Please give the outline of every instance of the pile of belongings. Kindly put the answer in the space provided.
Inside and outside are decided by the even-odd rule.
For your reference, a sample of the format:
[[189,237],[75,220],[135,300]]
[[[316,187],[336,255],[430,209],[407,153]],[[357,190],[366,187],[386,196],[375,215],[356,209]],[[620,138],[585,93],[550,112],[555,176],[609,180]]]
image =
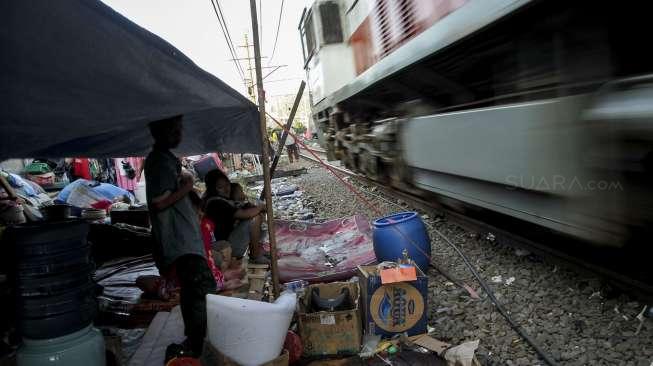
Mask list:
[[19,175],[0,170],[0,174],[4,178],[14,191],[16,195],[24,201],[22,204],[13,200],[9,199],[9,193],[0,187],[0,221],[8,224],[23,223],[27,221],[38,221],[44,219],[39,209],[45,206],[52,205],[53,201],[39,184],[23,178]]
[[84,179],[78,179],[64,188],[58,195],[56,199],[57,203],[65,203],[78,208],[85,208],[106,209],[112,206],[116,202],[121,202],[130,203],[135,201],[133,194],[126,190],[111,184],[98,182]]
[[185,160],[189,161],[189,165],[195,170],[199,179],[203,180],[207,173],[212,170],[217,169],[224,171],[224,167],[222,161],[217,153],[209,153],[209,154],[190,156],[185,158]]
[[34,182],[47,189],[60,189],[69,183],[64,160],[60,159],[58,162],[44,159],[35,159],[25,167],[25,173],[27,179]]
[[[274,215],[275,219],[288,220],[296,220],[303,221],[312,220],[315,216],[314,212],[302,198],[303,193],[297,185],[290,183],[284,178],[272,179],[271,185]],[[263,185],[253,187],[259,197],[263,189]]]

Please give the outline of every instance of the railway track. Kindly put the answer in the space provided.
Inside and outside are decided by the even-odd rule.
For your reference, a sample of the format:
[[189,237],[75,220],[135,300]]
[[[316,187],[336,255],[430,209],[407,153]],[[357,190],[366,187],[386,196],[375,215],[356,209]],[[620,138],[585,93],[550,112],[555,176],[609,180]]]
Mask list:
[[[336,172],[352,178],[364,184],[375,186],[387,196],[402,200],[434,217],[442,216],[468,230],[514,248],[524,249],[532,253],[548,259],[550,262],[599,277],[615,288],[625,292],[650,303],[653,301],[653,286],[642,279],[651,278],[648,274],[633,275],[629,272],[630,258],[619,258],[622,254],[609,251],[593,257],[590,253],[603,250],[561,235],[522,221],[486,210],[481,210],[458,201],[461,206],[469,208],[472,214],[451,209],[442,204],[443,198],[431,193],[420,195],[396,189],[335,164],[326,161],[326,152],[319,148],[309,148]],[[302,148],[300,155],[305,160],[320,163]],[[386,197],[379,196],[379,198],[389,201]],[[550,244],[557,243],[556,247]]]

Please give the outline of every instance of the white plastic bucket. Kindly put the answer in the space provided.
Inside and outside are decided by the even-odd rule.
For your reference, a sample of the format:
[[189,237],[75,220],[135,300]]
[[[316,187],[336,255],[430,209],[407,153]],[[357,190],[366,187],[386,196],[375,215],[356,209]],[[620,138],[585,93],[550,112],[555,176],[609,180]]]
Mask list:
[[284,341],[296,307],[296,294],[288,292],[284,292],[275,303],[269,303],[251,300],[214,295],[207,295],[207,304],[208,326],[207,337],[211,344],[219,351],[239,364],[245,366],[251,366],[263,364],[278,357],[281,353]]

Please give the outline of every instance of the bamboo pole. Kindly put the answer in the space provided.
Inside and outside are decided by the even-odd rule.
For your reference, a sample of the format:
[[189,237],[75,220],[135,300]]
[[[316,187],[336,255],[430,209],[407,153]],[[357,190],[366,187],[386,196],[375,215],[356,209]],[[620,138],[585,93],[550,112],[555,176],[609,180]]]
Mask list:
[[267,134],[265,103],[265,96],[263,87],[258,23],[256,4],[256,0],[250,0],[251,14],[255,62],[259,108],[262,157],[264,182],[264,189],[267,212],[267,219],[271,259],[271,267],[273,286],[273,290],[275,298],[279,297],[280,291],[279,276],[277,260],[276,233],[275,231],[272,198],[271,193],[271,181],[269,155],[268,150],[269,142]]
[[[287,122],[285,128],[282,133],[276,153],[270,169],[270,173],[271,177],[273,177],[286,141],[288,134],[288,132],[290,129],[303,94],[305,87],[306,83],[302,80],[292,108]],[[260,199],[263,199],[263,193],[262,191]]]

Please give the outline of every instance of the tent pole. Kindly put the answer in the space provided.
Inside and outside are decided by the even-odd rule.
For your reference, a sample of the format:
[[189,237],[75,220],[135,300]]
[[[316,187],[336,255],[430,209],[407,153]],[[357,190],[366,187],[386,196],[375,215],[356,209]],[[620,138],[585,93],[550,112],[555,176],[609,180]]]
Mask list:
[[[270,173],[271,177],[273,177],[286,141],[289,131],[291,127],[297,110],[303,94],[306,84],[304,80],[302,80],[292,108],[288,119],[286,125],[286,129],[282,131],[282,135],[279,141],[278,147],[270,169]],[[263,191],[259,199],[263,199]]]
[[260,49],[259,40],[259,33],[256,4],[256,0],[250,0],[254,50],[258,97],[260,120],[261,143],[264,183],[265,200],[267,209],[267,222],[270,246],[272,279],[273,283],[273,290],[275,298],[279,297],[280,292],[279,275],[277,261],[276,232],[275,232],[273,208],[271,192],[271,181],[269,155],[268,147],[269,143],[267,133],[265,105],[265,95],[263,86]]

